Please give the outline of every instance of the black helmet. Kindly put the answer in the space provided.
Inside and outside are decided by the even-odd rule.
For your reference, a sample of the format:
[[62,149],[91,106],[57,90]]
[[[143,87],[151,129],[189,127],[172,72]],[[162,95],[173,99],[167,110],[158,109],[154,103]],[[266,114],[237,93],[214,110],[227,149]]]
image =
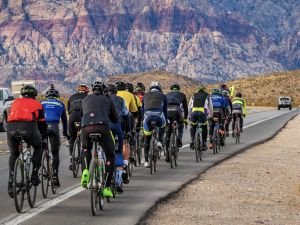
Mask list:
[[51,86],[51,89],[50,89],[47,91],[45,96],[47,97],[45,98],[60,98],[60,95],[58,91],[54,89],[53,90]]
[[126,83],[126,88],[129,92],[133,93],[134,89],[134,85],[131,83]]
[[112,92],[113,94],[117,93],[117,89],[116,85],[112,84],[108,84],[107,87],[108,92]]
[[242,98],[242,93],[241,92],[237,92],[236,95],[236,97]]
[[118,81],[115,83],[118,91],[125,90],[126,90],[126,83],[122,81]]
[[180,89],[180,85],[176,84],[172,84],[170,87],[170,90],[179,91]]
[[222,92],[217,88],[215,88],[212,90],[212,94],[222,94]]
[[152,81],[149,87],[149,90],[156,89],[160,91],[161,91],[161,87],[160,83],[156,81]]
[[138,82],[135,89],[137,90],[135,91],[145,91],[145,87],[143,83],[139,82]]
[[92,91],[96,91],[103,92],[104,90],[104,83],[101,81],[95,81],[92,85]]
[[23,97],[27,97],[34,98],[37,96],[37,91],[35,87],[31,85],[24,85],[26,86],[22,87],[21,92],[21,94]]

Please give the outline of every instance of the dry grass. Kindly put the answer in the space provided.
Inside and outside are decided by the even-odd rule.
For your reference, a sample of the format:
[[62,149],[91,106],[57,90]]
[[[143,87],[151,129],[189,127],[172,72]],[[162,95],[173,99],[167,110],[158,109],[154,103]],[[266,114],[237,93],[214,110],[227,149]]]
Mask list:
[[249,105],[253,103],[257,106],[277,106],[277,100],[278,96],[290,96],[293,100],[293,106],[299,106],[300,102],[300,70],[296,70],[294,71],[290,71],[270,74],[259,76],[250,77],[238,80],[228,82],[228,86],[235,86],[237,91],[241,91],[244,95]]

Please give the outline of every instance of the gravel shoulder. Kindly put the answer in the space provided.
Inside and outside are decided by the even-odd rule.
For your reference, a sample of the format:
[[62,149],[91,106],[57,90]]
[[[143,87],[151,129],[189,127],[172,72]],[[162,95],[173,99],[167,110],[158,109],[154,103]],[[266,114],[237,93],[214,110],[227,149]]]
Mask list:
[[188,185],[172,198],[159,204],[157,207],[142,224],[154,225],[161,224],[204,224],[206,225],[211,224],[234,225],[249,224],[291,225],[300,224],[300,140],[299,136],[300,124],[300,115],[290,121],[287,125],[274,139],[266,143],[256,146],[210,169],[197,180]]

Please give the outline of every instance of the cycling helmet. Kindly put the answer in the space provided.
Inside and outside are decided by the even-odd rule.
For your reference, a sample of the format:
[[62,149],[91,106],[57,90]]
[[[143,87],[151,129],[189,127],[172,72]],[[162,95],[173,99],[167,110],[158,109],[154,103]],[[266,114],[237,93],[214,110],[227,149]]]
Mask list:
[[229,97],[230,95],[229,91],[227,90],[222,90],[222,94],[226,97]]
[[45,96],[47,97],[45,98],[60,98],[60,96],[59,92],[55,89],[53,88],[55,87],[50,87],[52,88],[47,91]]
[[145,91],[145,87],[143,83],[139,82],[138,82],[136,86],[136,91]]
[[203,92],[207,92],[207,90],[205,86],[201,84],[197,89],[198,92],[203,91]]
[[122,81],[118,81],[115,83],[118,91],[125,90],[126,90],[126,83]]
[[222,94],[222,92],[217,88],[215,88],[212,90],[212,94]]
[[35,87],[31,85],[24,85],[26,86],[22,87],[21,91],[21,95],[24,97],[28,97],[35,98],[37,95],[37,91]]
[[77,89],[77,92],[82,93],[88,93],[89,91],[89,87],[85,84],[79,84],[76,89]]
[[237,92],[236,95],[236,97],[242,98],[242,93],[241,92]]
[[117,89],[116,85],[112,84],[108,84],[107,87],[108,92],[110,92],[114,94],[117,93]]
[[126,88],[129,92],[133,93],[134,89],[134,85],[131,83],[126,83]]
[[92,91],[96,91],[103,92],[104,90],[103,91],[104,83],[101,81],[95,81],[92,85]]
[[149,87],[149,90],[156,89],[160,91],[161,91],[161,87],[160,83],[156,81],[152,81]]
[[177,84],[173,84],[170,86],[170,90],[177,91],[181,90],[180,89],[180,86]]

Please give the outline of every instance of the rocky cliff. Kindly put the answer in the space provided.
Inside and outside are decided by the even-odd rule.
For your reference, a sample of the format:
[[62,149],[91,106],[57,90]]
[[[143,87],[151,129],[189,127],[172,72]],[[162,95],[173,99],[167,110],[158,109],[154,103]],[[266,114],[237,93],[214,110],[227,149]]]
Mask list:
[[216,81],[239,78],[248,75],[284,70],[300,68],[300,1],[294,0],[246,0],[242,1],[230,0],[226,1],[212,0],[77,0],[0,0],[0,75],[3,85],[8,85],[11,79],[35,79],[46,85],[50,80],[63,83],[89,82],[99,77],[115,74],[137,72],[158,69],[173,72],[208,81]]

